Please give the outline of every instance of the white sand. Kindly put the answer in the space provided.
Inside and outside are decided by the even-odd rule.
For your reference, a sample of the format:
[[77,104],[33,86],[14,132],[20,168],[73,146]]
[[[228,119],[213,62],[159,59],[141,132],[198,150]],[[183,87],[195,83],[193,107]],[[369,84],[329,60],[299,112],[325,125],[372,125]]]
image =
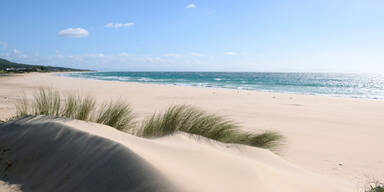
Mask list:
[[3,181],[0,181],[0,192],[19,192],[21,191],[19,185],[14,185],[7,183]]
[[[61,192],[78,191],[100,192],[113,191],[136,191],[140,192],[159,191],[165,192],[174,191],[172,185],[165,179],[161,175],[155,168],[134,152],[128,148],[116,142],[114,138],[101,138],[94,135],[79,131],[76,127],[65,126],[65,123],[58,123],[50,120],[45,117],[40,116],[35,118],[28,117],[17,121],[0,125],[0,160],[1,179],[19,184],[22,191],[26,192],[49,191]],[[104,129],[106,133],[112,129],[108,127]],[[92,126],[87,130],[92,132]]]
[[[0,143],[3,148],[9,148],[11,152],[3,157],[12,161],[12,167],[5,171],[11,181],[19,183],[33,191],[156,191],[169,191],[162,185],[174,186],[178,191],[195,192],[210,192],[214,191],[231,192],[235,191],[292,192],[347,192],[354,191],[354,187],[342,180],[318,175],[304,170],[289,163],[269,151],[257,148],[244,146],[226,145],[204,140],[197,140],[184,133],[153,140],[139,138],[116,130],[107,126],[74,120],[70,121],[64,119],[50,120],[44,117],[32,118],[28,118],[0,127]],[[157,169],[166,179],[158,178]]]
[[223,89],[186,87],[167,85],[159,85],[79,79],[53,76],[49,74],[29,74],[16,77],[1,77],[0,82],[0,120],[9,117],[14,111],[13,103],[23,91],[29,96],[34,89],[40,86],[53,87],[64,92],[71,92],[76,91],[92,95],[100,101],[109,99],[124,98],[132,105],[140,118],[147,116],[156,110],[163,110],[171,104],[192,104],[211,112],[225,115],[242,124],[245,129],[254,130],[262,129],[279,131],[287,137],[286,145],[282,148],[280,154],[285,160],[316,174],[339,178],[352,183],[357,187],[366,182],[367,177],[374,177],[378,179],[384,179],[384,154],[381,150],[381,146],[384,146],[384,123],[383,119],[384,109],[384,101],[300,95],[288,94],[266,93],[251,91],[242,91]]

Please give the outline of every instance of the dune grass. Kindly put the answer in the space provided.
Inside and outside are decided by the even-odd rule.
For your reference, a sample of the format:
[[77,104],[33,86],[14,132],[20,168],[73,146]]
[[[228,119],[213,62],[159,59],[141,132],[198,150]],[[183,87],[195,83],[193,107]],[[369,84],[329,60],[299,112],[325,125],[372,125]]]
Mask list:
[[43,115],[60,116],[61,101],[61,97],[58,91],[51,89],[48,90],[41,88],[35,93],[34,98],[34,100],[32,108],[33,110],[33,114],[38,115]]
[[377,186],[375,187],[370,187],[372,188],[367,191],[368,192],[384,192],[384,186]]
[[29,102],[25,95],[16,105],[17,113],[17,117],[28,115],[43,115],[59,117],[63,117],[81,120],[91,121],[102,124],[108,125],[122,131],[129,132],[137,136],[149,138],[159,137],[169,135],[178,132],[184,132],[195,135],[204,137],[221,142],[247,145],[252,146],[275,150],[281,145],[283,138],[279,133],[271,131],[257,133],[242,131],[237,123],[215,114],[210,114],[189,105],[175,105],[170,107],[163,113],[155,113],[147,119],[142,122],[140,127],[136,122],[133,111],[129,104],[121,100],[109,102],[97,107],[94,99],[88,96],[86,97],[72,94],[63,96],[57,90],[40,88],[34,95],[32,101]]
[[21,99],[20,102],[16,104],[16,116],[35,115],[42,115],[60,117],[65,117],[82,120],[90,120],[91,113],[95,110],[95,100],[90,97],[85,97],[73,95],[69,95],[65,97],[61,95],[58,91],[51,89],[40,88],[34,94],[30,104],[28,100],[24,95]]
[[372,179],[372,180],[368,186],[366,190],[366,192],[384,192],[384,183],[383,183],[376,179]]
[[75,119],[77,115],[78,103],[78,98],[76,96],[72,95],[68,95],[65,100],[63,110],[61,115],[64,117],[72,118]]
[[134,126],[134,117],[133,112],[129,105],[121,101],[115,102],[110,102],[109,104],[103,105],[98,111],[97,109],[95,100],[91,97],[72,94],[65,96],[61,95],[57,90],[41,88],[37,91],[36,91],[31,102],[30,103],[24,95],[16,106],[16,117],[21,117],[27,115],[44,115],[49,116],[62,117],[95,122],[111,126],[117,129],[126,131]]
[[75,113],[76,115],[74,119],[83,120],[91,120],[94,119],[90,117],[92,112],[95,110],[95,100],[91,97],[90,96],[84,97],[79,96],[77,102]]
[[112,102],[112,101],[108,103],[103,105],[95,121],[95,122],[103,124],[108,125],[122,131],[128,131],[134,129],[136,124],[134,120],[135,116],[132,109],[131,109],[130,105],[122,101]]
[[30,107],[29,104],[28,100],[25,94],[23,96],[22,94],[20,101],[15,104],[16,110],[16,117],[13,118],[15,118],[24,116],[28,115],[30,110],[29,107]]
[[210,114],[191,106],[185,105],[177,105],[169,107],[164,113],[156,113],[143,122],[142,126],[138,131],[136,135],[149,138],[169,135],[179,131],[205,137],[211,139],[226,143],[242,144],[275,150],[279,147],[283,139],[282,135],[276,132],[268,131],[261,133],[253,133],[240,130],[240,126],[236,123],[225,118],[214,114]]

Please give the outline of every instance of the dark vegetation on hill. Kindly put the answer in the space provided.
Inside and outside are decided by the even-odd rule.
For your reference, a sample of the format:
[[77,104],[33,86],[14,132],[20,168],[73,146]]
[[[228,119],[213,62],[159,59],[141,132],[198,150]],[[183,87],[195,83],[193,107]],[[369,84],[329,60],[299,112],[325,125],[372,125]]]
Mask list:
[[13,73],[34,72],[57,72],[76,71],[90,71],[88,70],[76,69],[60,67],[49,66],[37,65],[32,65],[15,63],[4,59],[0,58],[0,73]]

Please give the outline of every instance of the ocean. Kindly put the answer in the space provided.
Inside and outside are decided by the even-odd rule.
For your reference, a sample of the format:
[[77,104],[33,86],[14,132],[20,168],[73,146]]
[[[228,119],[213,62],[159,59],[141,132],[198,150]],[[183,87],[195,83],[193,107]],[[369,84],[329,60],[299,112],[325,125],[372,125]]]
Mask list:
[[75,73],[59,74],[66,76],[80,78],[84,78],[113,81],[139,82],[142,83],[168,84],[186,86],[224,88],[242,90],[249,90],[270,92],[289,93],[316,95],[336,96],[353,98],[384,99],[384,75],[364,74],[349,74],[327,73],[275,73],[253,72],[86,72],[84,73]]

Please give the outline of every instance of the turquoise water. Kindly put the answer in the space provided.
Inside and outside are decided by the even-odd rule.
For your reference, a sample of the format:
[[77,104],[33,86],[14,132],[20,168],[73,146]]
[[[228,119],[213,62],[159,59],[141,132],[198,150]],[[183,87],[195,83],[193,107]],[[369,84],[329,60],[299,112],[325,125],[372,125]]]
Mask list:
[[263,91],[271,92],[292,93],[318,95],[336,96],[357,98],[384,99],[384,75],[360,74],[346,74],[324,73],[276,73],[230,72],[139,72],[88,72],[86,73],[71,73],[62,75],[73,77],[104,80],[164,84],[168,84],[188,86],[209,87]]

